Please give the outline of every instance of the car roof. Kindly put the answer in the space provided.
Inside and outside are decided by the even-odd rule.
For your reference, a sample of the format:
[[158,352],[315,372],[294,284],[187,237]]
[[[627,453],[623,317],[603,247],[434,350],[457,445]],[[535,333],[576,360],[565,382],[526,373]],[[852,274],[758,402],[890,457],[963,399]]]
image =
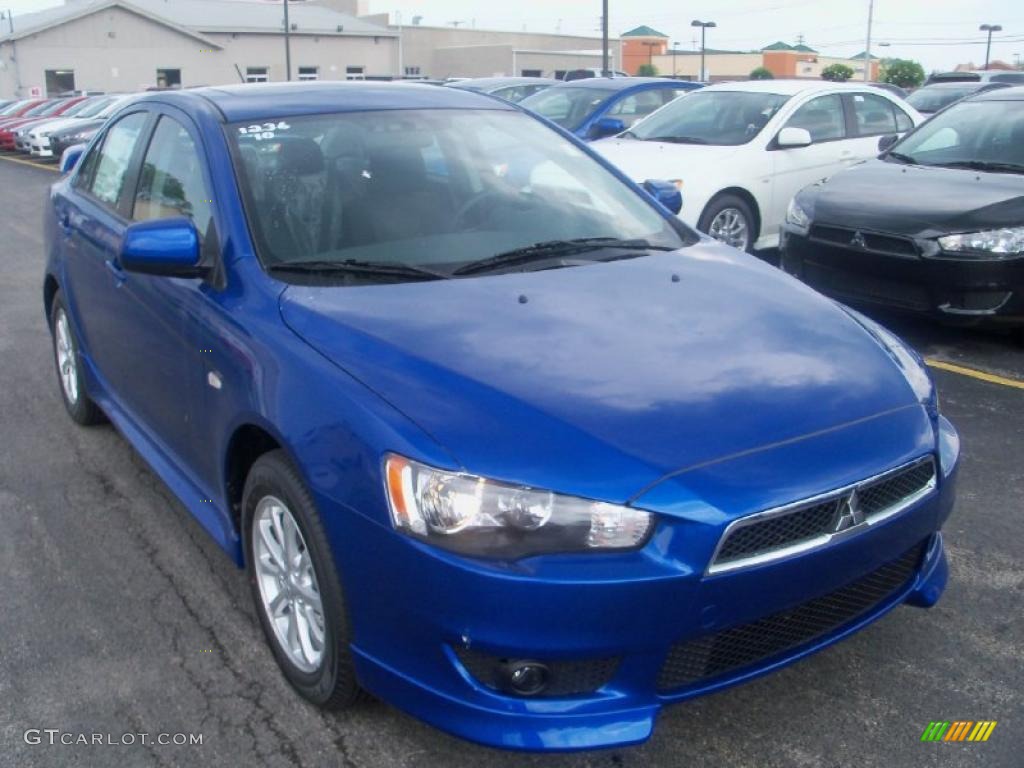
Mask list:
[[871,84],[858,81],[850,82],[837,82],[818,80],[780,79],[776,80],[734,81],[724,83],[712,84],[703,89],[713,91],[736,91],[779,94],[789,96],[805,93],[847,88],[852,89],[866,89],[881,93],[892,94],[882,88],[878,88]]
[[1024,101],[1024,86],[1014,86],[1005,88],[987,89],[979,93],[968,98],[972,101]]
[[923,86],[917,91],[928,90],[959,90],[968,89],[979,90],[988,89],[1001,84],[979,81],[940,81]]
[[555,84],[561,82],[550,78],[536,77],[486,77],[461,80],[447,84],[448,87],[476,90],[492,89],[530,84]]
[[263,119],[276,119],[304,115],[395,109],[443,109],[450,108],[504,110],[515,110],[513,106],[474,91],[413,83],[366,81],[278,83],[233,85],[148,93],[133,103],[152,101],[170,103],[184,107],[195,106],[198,101],[204,101],[216,107],[227,122]]
[[648,77],[617,77],[613,78],[603,77],[594,77],[558,83],[554,88],[586,88],[618,91],[643,85],[658,84],[667,87],[676,87],[680,81],[670,80],[664,78]]

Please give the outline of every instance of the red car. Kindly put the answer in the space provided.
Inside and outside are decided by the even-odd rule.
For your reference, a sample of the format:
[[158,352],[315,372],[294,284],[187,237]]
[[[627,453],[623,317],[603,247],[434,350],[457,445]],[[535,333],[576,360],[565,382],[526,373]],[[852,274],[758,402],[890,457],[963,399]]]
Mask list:
[[41,104],[25,112],[22,116],[4,121],[0,126],[0,150],[11,151],[15,150],[14,130],[26,124],[43,119],[47,119],[58,116],[75,104],[81,101],[86,97],[81,96],[70,98],[56,99]]
[[10,120],[15,119],[44,103],[45,100],[39,99],[25,99],[12,102],[0,110],[0,125]]

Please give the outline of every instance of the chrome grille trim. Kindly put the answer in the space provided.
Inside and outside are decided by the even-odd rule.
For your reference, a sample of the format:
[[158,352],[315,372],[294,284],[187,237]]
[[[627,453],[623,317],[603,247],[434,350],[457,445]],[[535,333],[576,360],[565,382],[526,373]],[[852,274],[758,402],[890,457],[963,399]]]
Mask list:
[[[740,518],[729,523],[719,540],[705,574],[711,576],[774,562],[818,549],[858,534],[900,513],[931,494],[937,486],[937,471],[934,456],[928,455],[852,484],[808,498]],[[837,532],[824,532],[790,544],[772,548],[749,555],[720,561],[719,557],[730,536],[738,530],[773,519],[795,514],[829,502],[837,502],[837,514],[840,502],[854,493],[863,493],[884,482],[924,465],[930,466],[930,477],[924,485],[890,505],[864,515],[862,521]]]

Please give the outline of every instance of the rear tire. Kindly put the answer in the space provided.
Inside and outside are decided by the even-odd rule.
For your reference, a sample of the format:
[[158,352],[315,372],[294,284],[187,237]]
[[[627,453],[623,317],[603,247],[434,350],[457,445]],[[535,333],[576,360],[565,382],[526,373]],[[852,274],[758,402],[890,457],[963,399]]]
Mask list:
[[283,451],[277,450],[264,454],[255,462],[246,480],[242,503],[242,534],[250,584],[257,613],[271,649],[286,679],[304,698],[325,709],[340,709],[352,705],[363,697],[356,679],[353,656],[350,650],[351,628],[341,585],[328,540],[311,494]]
[[103,422],[105,418],[104,414],[88,396],[83,373],[80,349],[62,294],[59,290],[52,301],[50,323],[54,358],[62,400],[68,413],[78,425],[89,426]]
[[713,199],[706,207],[698,222],[698,229],[716,239],[740,250],[752,253],[754,244],[757,239],[757,220],[749,204],[742,198],[733,194],[721,194]]

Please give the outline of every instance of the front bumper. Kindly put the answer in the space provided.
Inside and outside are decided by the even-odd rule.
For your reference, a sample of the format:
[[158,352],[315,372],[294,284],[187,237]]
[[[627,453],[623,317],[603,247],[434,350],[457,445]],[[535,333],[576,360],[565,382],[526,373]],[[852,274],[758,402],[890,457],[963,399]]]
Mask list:
[[45,157],[52,157],[53,153],[51,147],[49,137],[30,137],[28,144],[28,150],[32,156]]
[[[328,527],[345,579],[355,630],[353,649],[359,682],[369,691],[441,729],[490,746],[526,750],[576,750],[632,744],[648,739],[662,706],[726,688],[778,669],[847,637],[902,603],[928,607],[940,599],[948,572],[939,528],[952,510],[960,443],[952,426],[942,418],[934,449],[940,460],[939,483],[933,494],[873,529],[826,548],[778,562],[714,576],[704,575],[709,549],[724,528],[722,519],[686,520],[664,518],[649,544],[639,552],[599,556],[544,557],[502,564],[464,559],[402,536],[359,514],[329,516]],[[682,685],[659,685],[673,648],[788,613],[847,589],[916,549],[904,579],[865,610],[801,642],[747,664]],[[531,659],[556,665],[590,662],[613,671],[591,691],[551,697],[520,697],[495,690],[473,674],[464,659],[470,651],[492,659]],[[680,552],[705,547],[700,556],[680,557]],[[790,463],[795,454],[781,453],[778,461]]]
[[923,257],[914,253],[911,241],[907,238],[908,252],[899,254],[870,251],[852,244],[818,239],[785,225],[781,230],[780,244],[782,269],[818,290],[848,304],[882,306],[899,311],[940,318],[946,321],[965,324],[1024,325],[1024,259],[998,260],[936,258]]

